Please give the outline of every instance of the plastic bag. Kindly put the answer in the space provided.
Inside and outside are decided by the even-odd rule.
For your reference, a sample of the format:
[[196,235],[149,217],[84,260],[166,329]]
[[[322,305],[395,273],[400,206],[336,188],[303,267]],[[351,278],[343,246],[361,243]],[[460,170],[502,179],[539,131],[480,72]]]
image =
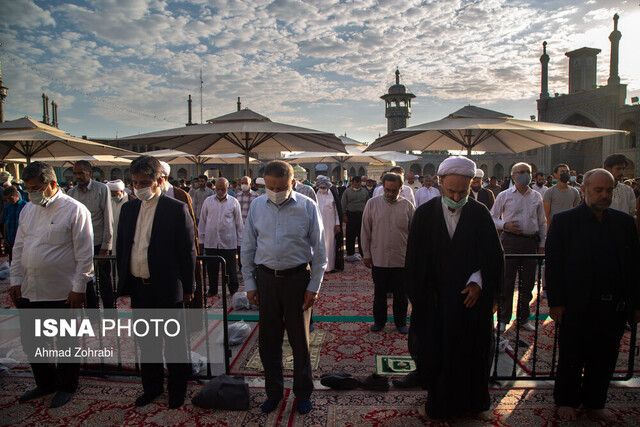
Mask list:
[[234,310],[258,310],[259,308],[258,306],[252,305],[249,303],[246,292],[235,292],[232,298],[232,306]]
[[[237,345],[242,343],[246,341],[249,336],[251,332],[251,327],[242,320],[232,324],[228,326],[229,345]],[[223,335],[220,335],[217,341],[218,345],[223,343]]]

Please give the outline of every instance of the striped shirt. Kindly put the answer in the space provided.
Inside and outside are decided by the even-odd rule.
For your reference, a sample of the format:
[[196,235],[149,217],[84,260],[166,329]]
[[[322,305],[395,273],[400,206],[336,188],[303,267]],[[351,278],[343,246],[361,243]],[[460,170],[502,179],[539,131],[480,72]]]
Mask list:
[[241,213],[243,223],[245,223],[249,210],[251,204],[256,198],[260,196],[257,192],[250,190],[246,195],[243,191],[236,194],[236,200],[240,203]]

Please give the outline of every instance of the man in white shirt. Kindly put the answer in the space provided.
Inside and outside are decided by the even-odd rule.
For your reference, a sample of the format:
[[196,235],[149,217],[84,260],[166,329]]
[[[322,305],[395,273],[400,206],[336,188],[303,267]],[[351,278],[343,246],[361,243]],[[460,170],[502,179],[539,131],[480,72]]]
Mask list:
[[[117,238],[117,228],[121,209],[124,204],[130,200],[134,200],[132,196],[125,192],[125,186],[122,180],[118,179],[119,180],[109,181],[107,184],[111,194],[111,202],[113,217],[112,215],[113,242],[116,242]],[[115,244],[114,246],[113,252],[115,255]]]
[[612,154],[605,159],[604,164],[604,168],[614,176],[615,182],[612,198],[611,208],[627,213],[635,217],[637,213],[636,210],[636,198],[633,189],[622,182],[623,181],[624,171],[628,165],[628,160],[624,155],[618,154]]
[[423,177],[423,187],[416,191],[415,196],[416,209],[423,204],[436,197],[440,197],[440,191],[434,187],[432,187],[432,175],[428,174]]
[[[229,181],[225,178],[217,178],[215,185],[216,196],[206,199],[202,207],[199,228],[199,238],[201,253],[204,249],[206,255],[220,256],[225,259],[226,267],[229,278],[229,293],[234,294],[239,288],[236,265],[236,257],[241,245],[244,227],[242,219],[240,203],[234,198],[228,196]],[[211,296],[217,295],[218,289],[218,279],[219,261],[207,261],[207,266],[209,277],[209,289],[206,295]]]
[[[93,279],[93,231],[90,212],[83,204],[66,195],[59,189],[53,169],[50,165],[38,161],[28,164],[22,174],[31,201],[22,210],[14,247],[10,273],[11,281],[10,296],[16,308],[27,311],[58,308],[80,308],[85,302],[87,282]],[[23,394],[18,401],[22,403],[57,391],[50,405],[53,409],[69,402],[78,385],[79,363],[37,363],[36,350],[50,341],[41,337],[35,342],[34,324],[27,321],[26,316],[20,316],[22,345],[30,362],[37,387]],[[57,349],[74,349],[79,344],[76,337],[57,337]]]
[[[415,207],[415,198],[412,189],[408,186],[403,184],[403,185],[400,191],[400,195],[410,201]],[[389,173],[395,173],[404,176],[404,168],[397,166],[390,169]],[[383,186],[379,185],[373,192],[373,198],[384,194]]]
[[419,189],[423,186],[422,185],[419,180],[419,177],[415,175],[415,173],[410,171],[407,175],[406,180],[406,185],[411,188],[414,193]]
[[548,188],[545,184],[545,177],[544,173],[538,171],[535,175],[535,181],[532,185],[531,188],[542,196],[544,196],[544,194],[548,189]]
[[389,173],[383,177],[384,197],[373,198],[366,204],[362,219],[362,225],[361,236],[364,255],[362,260],[365,266],[372,269],[372,276],[374,284],[374,298],[373,309],[374,323],[371,327],[372,332],[379,332],[385,327],[387,316],[387,292],[393,292],[393,311],[395,326],[400,333],[407,334],[406,318],[408,302],[405,286],[404,270],[407,241],[412,218],[415,211],[413,204],[399,195],[403,182],[402,174]]
[[[543,254],[547,228],[546,219],[542,196],[528,187],[531,180],[531,166],[525,163],[517,163],[512,168],[512,176],[515,186],[500,192],[490,213],[498,230],[502,230],[501,239],[505,254]],[[525,260],[507,259],[505,265],[505,278],[503,286],[501,308],[498,312],[501,332],[511,320],[514,285],[519,263],[523,265],[520,278],[522,283],[519,296],[520,305],[517,310],[517,318],[522,328],[528,331],[535,331],[534,326],[528,322],[530,313],[529,304],[532,298],[532,291],[534,286],[537,260]]]

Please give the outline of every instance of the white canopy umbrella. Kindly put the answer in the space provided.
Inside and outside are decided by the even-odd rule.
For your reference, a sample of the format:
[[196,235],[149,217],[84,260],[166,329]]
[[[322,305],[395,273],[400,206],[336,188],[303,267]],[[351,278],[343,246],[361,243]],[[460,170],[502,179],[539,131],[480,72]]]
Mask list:
[[[227,154],[213,154],[197,156],[177,150],[164,149],[141,153],[142,154],[155,157],[171,165],[190,163],[197,165],[199,175],[201,166],[207,164],[213,164],[236,165],[245,163],[245,158],[243,155],[235,153]],[[254,164],[260,162],[259,160],[249,156],[249,162]],[[136,157],[134,156],[126,156],[129,157]]]
[[255,152],[312,151],[345,152],[343,144],[334,134],[290,125],[273,122],[269,119],[248,109],[239,111],[209,120],[208,123],[131,136],[118,140],[127,142],[153,145],[178,150],[197,156],[212,154],[225,154],[238,153],[245,156],[245,174],[249,171],[250,153]]
[[341,178],[345,163],[371,163],[375,162],[384,163],[390,161],[401,162],[417,160],[418,156],[392,151],[375,151],[364,153],[367,146],[360,142],[345,136],[338,136],[343,143],[347,153],[337,152],[313,152],[293,153],[285,155],[285,160],[289,162],[302,163],[314,163],[339,162],[340,176]]
[[52,126],[47,125],[30,118],[26,117],[19,119],[0,123],[0,160],[22,158],[26,163],[43,158],[64,160],[76,156],[110,155],[114,156],[132,154],[130,151],[73,136],[66,132]]
[[467,106],[441,120],[396,130],[374,141],[365,151],[384,150],[428,151],[435,150],[455,150],[466,149],[469,156],[473,150],[495,153],[517,153],[565,142],[572,142],[605,136],[625,133],[625,131],[513,119],[510,115],[472,106]]
[[[37,158],[37,160],[50,164],[52,166],[60,167],[73,166],[75,162],[83,160],[88,161],[94,165],[102,165],[106,166],[115,165],[129,165],[133,159],[108,155],[96,155],[94,156],[75,156],[67,157],[63,159],[54,157],[46,158]],[[18,158],[14,159],[4,159],[8,162],[21,163],[27,163],[26,158]]]

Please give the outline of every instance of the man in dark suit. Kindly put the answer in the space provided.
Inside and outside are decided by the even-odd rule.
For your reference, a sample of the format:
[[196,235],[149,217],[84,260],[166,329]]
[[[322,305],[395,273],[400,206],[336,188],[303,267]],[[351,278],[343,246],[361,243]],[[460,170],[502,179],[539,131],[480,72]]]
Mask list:
[[[133,188],[138,199],[126,203],[122,208],[118,225],[117,258],[119,278],[118,295],[130,295],[135,319],[137,309],[175,309],[166,311],[167,317],[177,320],[180,325],[185,325],[181,308],[193,299],[195,261],[194,224],[185,204],[162,194],[161,189],[163,185],[162,168],[158,160],[149,156],[140,156],[132,162],[130,168]],[[163,340],[165,345],[164,355],[167,361],[168,375],[169,408],[178,408],[183,404],[190,370],[187,348],[185,344],[184,327],[180,327],[182,332],[176,336],[147,336],[139,341],[141,352],[141,371],[144,393],[135,400],[136,406],[145,406],[162,393],[164,372],[161,357]]]
[[640,246],[633,219],[630,215],[610,208],[615,180],[609,172],[603,169],[595,169],[585,173],[582,188],[585,195],[584,203],[554,216],[546,241],[546,286],[551,318],[559,324],[559,360],[554,395],[559,417],[566,420],[577,420],[576,408],[582,405],[598,417],[608,422],[616,421],[612,414],[604,409],[609,382],[616,366],[620,342],[627,321],[637,323],[640,318],[640,276],[636,265],[640,256]]
[[482,187],[482,182],[484,175],[484,171],[481,169],[476,169],[476,173],[474,177],[471,182],[469,197],[473,198],[486,206],[488,210],[491,210],[495,201],[495,197],[492,191],[486,189]]

